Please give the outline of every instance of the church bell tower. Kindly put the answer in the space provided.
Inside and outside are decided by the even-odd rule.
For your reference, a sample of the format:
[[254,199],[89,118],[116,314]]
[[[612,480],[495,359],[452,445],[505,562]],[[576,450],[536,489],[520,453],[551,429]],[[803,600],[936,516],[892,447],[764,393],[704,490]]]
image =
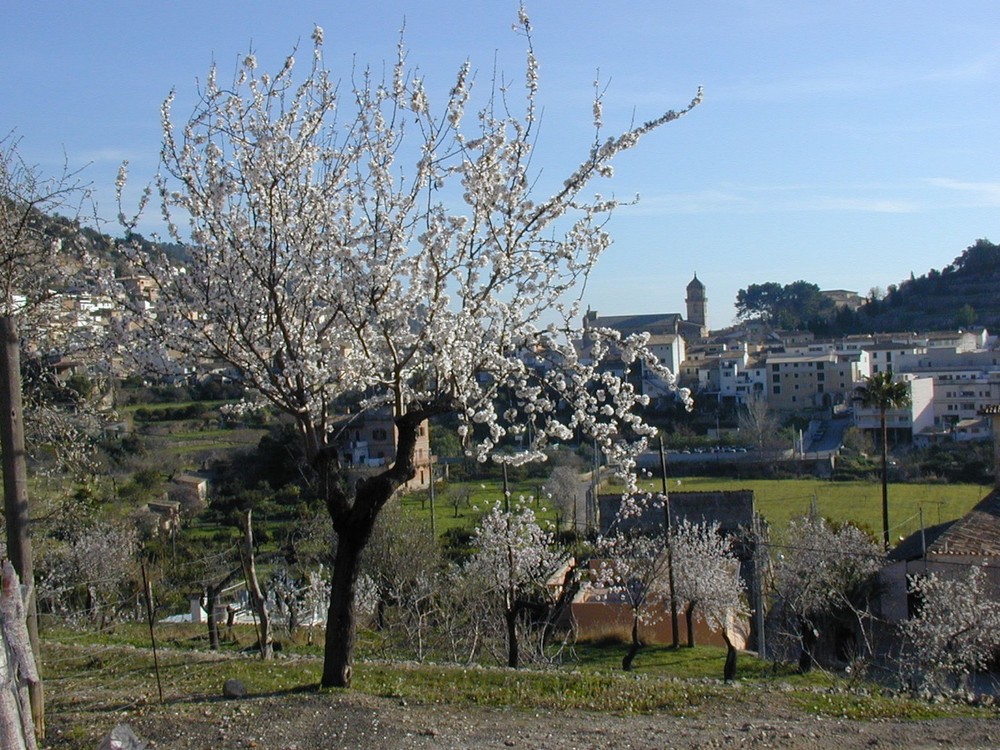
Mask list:
[[707,300],[705,286],[697,277],[696,272],[694,277],[690,283],[686,286],[686,301],[687,321],[700,326],[704,332],[707,331]]

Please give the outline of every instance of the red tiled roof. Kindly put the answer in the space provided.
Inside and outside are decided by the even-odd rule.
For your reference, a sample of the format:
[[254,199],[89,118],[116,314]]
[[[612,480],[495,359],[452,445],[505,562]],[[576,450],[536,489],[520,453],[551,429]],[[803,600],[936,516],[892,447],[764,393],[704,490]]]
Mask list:
[[982,500],[967,514],[955,522],[928,547],[928,553],[970,556],[1000,556],[1000,490],[994,490]]

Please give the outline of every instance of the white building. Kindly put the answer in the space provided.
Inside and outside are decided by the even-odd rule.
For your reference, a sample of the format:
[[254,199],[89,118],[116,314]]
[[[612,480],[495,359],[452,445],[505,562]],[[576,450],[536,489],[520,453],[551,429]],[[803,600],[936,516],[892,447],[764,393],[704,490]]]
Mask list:
[[[917,441],[917,436],[934,430],[934,382],[932,377],[922,377],[906,374],[897,374],[894,379],[898,382],[906,383],[911,402],[908,407],[887,410],[886,415],[886,427],[891,432],[899,434],[903,433]],[[881,430],[880,421],[880,411],[876,408],[866,408],[855,404],[854,411],[854,423],[856,427],[865,430],[877,431]]]

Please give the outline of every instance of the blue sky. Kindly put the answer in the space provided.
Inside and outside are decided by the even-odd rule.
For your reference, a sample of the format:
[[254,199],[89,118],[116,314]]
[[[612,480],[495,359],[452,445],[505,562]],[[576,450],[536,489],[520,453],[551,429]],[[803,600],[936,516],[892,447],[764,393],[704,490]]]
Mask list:
[[[864,293],[948,264],[980,236],[1000,243],[1000,10],[994,0],[925,1],[661,0],[538,0],[528,4],[541,71],[542,131],[535,158],[546,176],[563,176],[575,166],[592,140],[590,105],[595,73],[608,83],[604,116],[611,131],[686,104],[701,84],[706,101],[689,116],[654,133],[616,163],[616,177],[600,191],[642,200],[618,212],[609,226],[616,240],[587,287],[584,303],[604,314],[683,312],[684,288],[694,272],[707,286],[711,326],[729,325],[737,290],[752,283],[805,281]],[[325,28],[325,61],[347,79],[353,60],[379,68],[391,58],[404,20],[410,63],[420,67],[433,97],[443,98],[460,63],[469,58],[485,87],[496,63],[515,79],[522,77],[523,43],[511,30],[517,3],[440,0],[273,2],[243,1],[91,2],[1,0],[0,49],[5,68],[0,83],[0,135],[16,129],[23,155],[47,174],[60,171],[64,158],[94,184],[101,216],[114,219],[113,184],[119,161],[129,159],[135,183],[155,172],[160,139],[158,107],[171,88],[177,88],[181,114],[213,60],[228,74],[251,46],[264,68],[276,68],[297,41],[307,48],[314,23]]]

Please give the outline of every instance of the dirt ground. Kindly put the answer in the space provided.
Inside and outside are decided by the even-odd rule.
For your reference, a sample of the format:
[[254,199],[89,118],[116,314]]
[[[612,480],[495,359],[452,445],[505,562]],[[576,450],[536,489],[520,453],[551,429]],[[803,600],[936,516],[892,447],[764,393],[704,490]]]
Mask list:
[[[700,748],[773,748],[820,750],[859,748],[1000,748],[1000,719],[957,719],[862,722],[811,717],[787,704],[778,693],[763,692],[759,695],[741,696],[738,702],[700,710],[693,716],[592,714],[578,711],[544,713],[448,705],[411,705],[401,700],[354,694],[332,695],[301,693],[168,706],[116,719],[127,722],[149,749],[234,750],[254,747],[269,750],[403,749],[487,750],[506,748],[553,750]],[[51,747],[59,748],[58,736],[50,735]]]

